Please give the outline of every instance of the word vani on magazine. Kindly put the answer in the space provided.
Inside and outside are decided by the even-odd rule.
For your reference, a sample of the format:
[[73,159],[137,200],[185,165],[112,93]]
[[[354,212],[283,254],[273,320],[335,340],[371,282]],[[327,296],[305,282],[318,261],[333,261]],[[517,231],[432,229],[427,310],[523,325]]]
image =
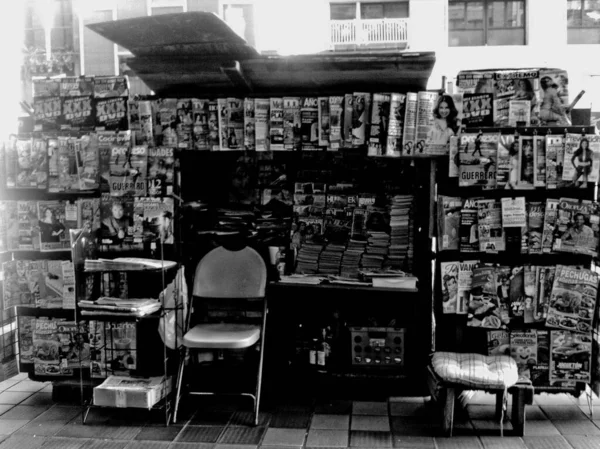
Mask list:
[[594,273],[590,273],[583,271],[577,270],[565,269],[560,272],[560,278],[577,280],[581,281],[597,283],[597,277]]
[[494,172],[479,171],[475,172],[462,172],[460,177],[464,180],[486,180],[495,179],[496,177],[496,173]]
[[472,271],[472,269],[478,264],[474,263],[459,263],[459,270],[462,271]]

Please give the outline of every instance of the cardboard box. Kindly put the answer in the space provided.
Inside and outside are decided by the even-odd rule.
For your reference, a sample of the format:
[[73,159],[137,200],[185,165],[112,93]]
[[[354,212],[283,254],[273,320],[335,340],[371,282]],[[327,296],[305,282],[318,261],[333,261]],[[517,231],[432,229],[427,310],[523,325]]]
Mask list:
[[110,376],[100,385],[94,388],[93,393],[93,397],[94,405],[121,408],[143,408],[150,409],[172,391],[172,377],[165,378],[161,376],[148,378],[137,378],[118,376]]

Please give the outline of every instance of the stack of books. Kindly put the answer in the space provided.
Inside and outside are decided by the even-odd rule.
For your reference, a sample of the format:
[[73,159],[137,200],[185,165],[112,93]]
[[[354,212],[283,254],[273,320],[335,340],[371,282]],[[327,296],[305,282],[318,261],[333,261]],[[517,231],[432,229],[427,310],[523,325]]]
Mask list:
[[361,259],[367,245],[367,240],[359,240],[351,238],[342,256],[341,269],[341,276],[349,278],[357,278],[360,267]]
[[338,243],[329,243],[323,250],[320,255],[318,265],[318,273],[326,275],[339,275],[340,271],[340,268],[345,247]]
[[295,272],[299,274],[317,274],[319,268],[318,261],[322,248],[322,244],[311,241],[308,241],[302,245],[298,252],[297,260],[297,264]]
[[393,197],[390,214],[391,217],[390,222],[391,234],[390,245],[388,255],[388,266],[398,269],[404,267],[410,269],[412,265],[413,250],[412,243],[413,238],[412,233],[413,195],[397,195]]

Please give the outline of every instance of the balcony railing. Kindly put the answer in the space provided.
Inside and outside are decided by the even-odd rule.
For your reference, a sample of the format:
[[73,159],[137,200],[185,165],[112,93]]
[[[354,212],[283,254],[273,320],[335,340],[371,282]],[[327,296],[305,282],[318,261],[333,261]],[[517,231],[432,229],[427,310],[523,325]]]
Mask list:
[[330,40],[331,46],[356,45],[383,44],[408,44],[408,19],[370,19],[368,20],[334,20],[330,21]]

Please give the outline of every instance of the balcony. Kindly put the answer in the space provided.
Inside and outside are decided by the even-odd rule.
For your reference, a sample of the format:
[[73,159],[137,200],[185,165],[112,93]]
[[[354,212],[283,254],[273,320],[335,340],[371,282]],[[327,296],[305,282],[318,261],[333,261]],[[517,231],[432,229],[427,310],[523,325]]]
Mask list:
[[330,48],[336,50],[364,48],[366,45],[370,48],[397,48],[406,49],[408,46],[408,23],[409,19],[401,18],[395,19],[373,19],[351,20],[330,20]]

